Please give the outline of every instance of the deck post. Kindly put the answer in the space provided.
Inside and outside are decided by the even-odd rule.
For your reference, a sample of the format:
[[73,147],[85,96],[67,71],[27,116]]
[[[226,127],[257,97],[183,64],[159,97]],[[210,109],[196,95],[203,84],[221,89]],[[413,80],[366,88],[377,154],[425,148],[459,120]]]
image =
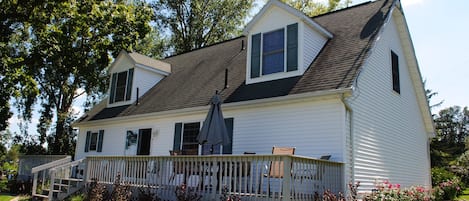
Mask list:
[[54,188],[55,178],[55,169],[53,168],[49,170],[50,181],[49,188],[48,200],[52,201],[53,199]]
[[37,190],[38,174],[36,171],[33,175],[33,182],[32,193],[33,197],[35,195]]
[[83,185],[87,185],[85,184],[89,181],[87,180],[88,170],[88,158],[85,158],[84,161],[83,173],[82,178],[84,182],[83,181]]
[[283,175],[284,175],[282,187],[282,200],[286,201],[286,200],[290,201],[291,199],[292,185],[292,158],[289,156],[283,156],[282,158],[284,162],[283,164],[284,168],[284,172]]
[[86,169],[85,169],[83,178],[84,180],[85,185],[90,181],[89,178],[88,178],[92,170],[92,168],[90,168],[90,164],[89,163],[91,162],[89,158],[90,157],[86,157],[85,162],[86,160],[85,165]]

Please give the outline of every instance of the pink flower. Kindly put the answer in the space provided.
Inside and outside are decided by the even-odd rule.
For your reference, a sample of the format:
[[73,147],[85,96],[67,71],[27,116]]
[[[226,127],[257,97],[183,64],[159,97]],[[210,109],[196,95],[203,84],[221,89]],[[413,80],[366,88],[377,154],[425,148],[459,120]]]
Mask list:
[[400,184],[395,184],[395,187],[399,189],[400,188]]
[[423,193],[425,191],[423,187],[417,187],[416,190],[421,193]]
[[383,183],[384,184],[388,184],[390,182],[388,180],[384,180]]

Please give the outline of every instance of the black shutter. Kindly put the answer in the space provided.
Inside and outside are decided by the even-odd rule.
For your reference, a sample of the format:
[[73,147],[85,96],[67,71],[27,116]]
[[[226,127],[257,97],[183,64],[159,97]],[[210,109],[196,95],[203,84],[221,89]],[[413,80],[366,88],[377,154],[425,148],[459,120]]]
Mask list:
[[223,154],[232,154],[233,135],[233,128],[234,118],[225,118],[225,123],[228,133],[230,140],[230,144],[223,147]]
[[85,148],[84,152],[89,152],[89,147],[91,139],[91,131],[87,131],[86,136],[85,144]]
[[109,102],[110,104],[114,103],[114,98],[116,89],[117,73],[113,73],[111,78],[110,89]]
[[130,100],[131,98],[132,90],[133,76],[134,70],[133,68],[128,70],[128,77],[126,89],[126,100]]
[[97,152],[102,152],[103,140],[104,130],[99,130],[98,137]]
[[392,63],[392,72],[393,90],[396,91],[398,93],[400,93],[400,86],[399,69],[399,60],[398,55],[391,51]]
[[252,35],[251,46],[251,71],[250,69],[251,74],[250,76],[251,78],[255,78],[260,76],[260,71],[261,51],[261,34],[259,33],[260,34]]
[[294,71],[298,69],[298,24],[296,23],[287,26],[287,71]]
[[173,151],[177,151],[181,150],[181,143],[182,127],[182,123],[176,123],[175,126],[174,140],[173,145]]

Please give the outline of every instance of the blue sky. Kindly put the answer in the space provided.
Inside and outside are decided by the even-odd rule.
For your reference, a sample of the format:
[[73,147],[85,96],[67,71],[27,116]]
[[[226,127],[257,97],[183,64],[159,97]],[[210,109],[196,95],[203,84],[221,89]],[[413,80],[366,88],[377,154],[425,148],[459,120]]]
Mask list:
[[[423,79],[426,80],[427,88],[439,93],[437,97],[433,98],[432,103],[436,103],[440,101],[444,101],[441,107],[433,108],[433,114],[444,108],[456,105],[464,107],[469,105],[469,92],[466,81],[469,76],[469,13],[469,1],[465,0],[454,0],[450,1],[440,0],[401,0],[413,42]],[[18,120],[15,115],[10,121],[10,130],[13,132],[18,132]],[[31,124],[29,126],[30,133],[35,133],[38,115],[34,114]],[[74,107],[76,111],[81,111],[81,101],[77,101]],[[363,0],[354,0],[352,4],[367,2]],[[263,4],[264,0],[257,0],[258,5]]]
[[440,0],[402,0],[403,8],[411,34],[423,79],[426,80],[427,88],[439,93],[432,102],[444,101],[442,107],[436,108],[436,112],[444,108],[456,105],[461,106],[468,106],[469,95],[467,87],[466,80],[469,76],[469,57],[468,53],[469,41],[469,11],[469,1],[465,0],[454,0],[450,1]]

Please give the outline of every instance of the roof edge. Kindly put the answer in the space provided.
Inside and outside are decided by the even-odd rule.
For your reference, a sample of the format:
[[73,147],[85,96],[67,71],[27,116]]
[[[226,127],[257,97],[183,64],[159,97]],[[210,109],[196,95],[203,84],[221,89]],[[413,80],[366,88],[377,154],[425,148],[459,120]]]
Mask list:
[[225,40],[208,45],[201,47],[197,48],[187,51],[176,54],[171,55],[164,58],[160,61],[167,59],[177,56],[178,56],[189,53],[203,49],[213,46],[215,46],[224,43],[239,39],[245,37],[244,35],[240,35],[230,39]]
[[[408,63],[409,69],[411,75],[411,79],[414,89],[417,93],[416,96],[418,103],[424,122],[428,137],[430,138],[434,137],[436,132],[429,104],[426,95],[425,89],[422,78],[415,51],[410,33],[404,13],[401,9],[397,9],[397,11],[393,13],[393,17],[395,15],[396,20],[398,20],[403,24],[396,23],[398,29],[404,37],[402,41],[403,49],[406,53],[410,55]],[[400,6],[400,0],[394,0],[398,2]]]
[[[283,96],[261,99],[257,99],[230,103],[226,103],[222,104],[222,108],[227,109],[235,109],[241,107],[256,107],[260,104],[265,105],[266,103],[273,104],[288,101],[298,101],[310,98],[321,98],[345,94],[350,96],[352,92],[352,88],[339,88],[341,89],[326,90],[303,93]],[[110,122],[114,122],[116,123],[128,121],[130,119],[137,120],[144,119],[148,119],[148,117],[153,117],[164,118],[178,116],[189,115],[202,112],[205,112],[209,109],[210,105],[203,106],[199,106],[195,107],[172,110],[167,111],[155,112],[142,114],[129,116],[120,116],[112,118],[82,122],[73,125],[75,126],[82,127],[98,125],[104,125]],[[337,96],[337,98],[341,98],[343,96]]]

